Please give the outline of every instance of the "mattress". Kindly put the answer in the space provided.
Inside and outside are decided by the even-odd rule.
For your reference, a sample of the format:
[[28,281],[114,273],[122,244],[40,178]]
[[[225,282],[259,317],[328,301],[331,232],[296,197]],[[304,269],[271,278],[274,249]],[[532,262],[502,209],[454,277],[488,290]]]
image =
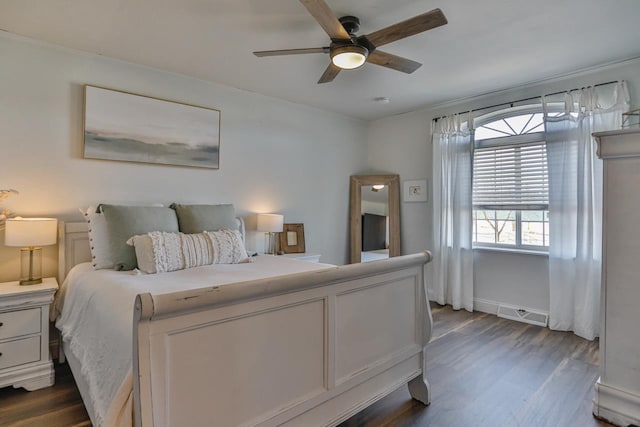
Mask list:
[[69,272],[54,303],[53,314],[56,320],[56,326],[61,332],[66,351],[81,369],[74,369],[74,375],[79,376],[84,388],[83,398],[95,426],[131,426],[133,333],[132,329],[135,296],[142,293],[160,294],[189,289],[228,285],[238,282],[322,269],[333,266],[326,264],[306,262],[277,256],[256,256],[253,263],[203,266],[185,270],[151,275],[110,270],[94,270],[90,263],[79,264]]

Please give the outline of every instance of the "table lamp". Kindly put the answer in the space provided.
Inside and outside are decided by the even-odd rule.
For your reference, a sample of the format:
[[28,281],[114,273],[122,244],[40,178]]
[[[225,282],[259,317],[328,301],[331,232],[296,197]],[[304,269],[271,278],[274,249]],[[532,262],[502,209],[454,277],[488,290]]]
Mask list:
[[20,285],[30,285],[42,283],[42,246],[52,245],[56,243],[57,237],[57,219],[49,218],[14,218],[6,220],[5,237],[5,245],[13,247],[21,247],[21,264]]
[[257,230],[260,231],[265,232],[265,254],[276,254],[276,233],[283,232],[283,223],[284,219],[283,215],[275,214],[257,214]]

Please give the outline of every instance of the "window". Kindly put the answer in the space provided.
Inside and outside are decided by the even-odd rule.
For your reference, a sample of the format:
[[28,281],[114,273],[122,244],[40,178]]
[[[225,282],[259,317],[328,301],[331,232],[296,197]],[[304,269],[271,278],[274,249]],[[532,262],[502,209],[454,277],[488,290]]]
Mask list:
[[529,109],[525,111],[521,108],[516,110],[508,110],[477,121],[474,137],[473,188],[473,241],[475,247],[498,247],[544,251],[548,251],[549,241],[548,183],[546,151],[543,128],[543,115],[538,111]]

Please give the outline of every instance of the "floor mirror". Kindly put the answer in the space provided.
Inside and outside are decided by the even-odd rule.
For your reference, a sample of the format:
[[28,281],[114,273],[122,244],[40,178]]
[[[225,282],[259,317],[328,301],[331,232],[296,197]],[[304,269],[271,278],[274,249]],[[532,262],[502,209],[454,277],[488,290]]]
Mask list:
[[372,261],[400,255],[400,216],[399,207],[400,203],[399,182],[399,175],[354,175],[350,177],[350,263],[356,263]]

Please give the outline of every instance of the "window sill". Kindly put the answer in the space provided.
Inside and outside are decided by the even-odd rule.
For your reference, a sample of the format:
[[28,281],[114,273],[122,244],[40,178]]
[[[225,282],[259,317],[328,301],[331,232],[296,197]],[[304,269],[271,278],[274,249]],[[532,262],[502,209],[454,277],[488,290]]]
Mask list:
[[479,246],[474,246],[472,249],[475,251],[490,252],[498,252],[516,254],[528,255],[541,256],[548,257],[548,252],[538,251],[525,249],[513,248],[495,247]]

